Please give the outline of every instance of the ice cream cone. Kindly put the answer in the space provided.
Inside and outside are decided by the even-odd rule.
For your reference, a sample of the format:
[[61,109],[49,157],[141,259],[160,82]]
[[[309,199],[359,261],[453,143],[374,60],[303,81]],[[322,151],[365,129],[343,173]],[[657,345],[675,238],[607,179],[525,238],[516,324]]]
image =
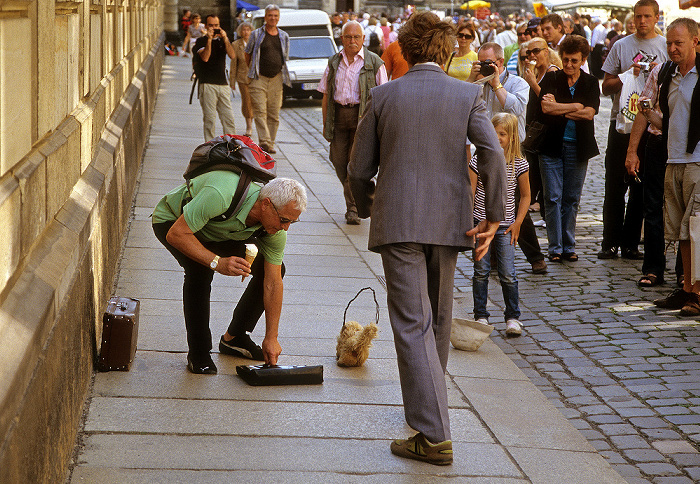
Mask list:
[[[251,266],[258,253],[258,248],[253,244],[245,244],[246,250],[245,255],[245,259]],[[242,281],[245,279],[246,275],[242,275]]]

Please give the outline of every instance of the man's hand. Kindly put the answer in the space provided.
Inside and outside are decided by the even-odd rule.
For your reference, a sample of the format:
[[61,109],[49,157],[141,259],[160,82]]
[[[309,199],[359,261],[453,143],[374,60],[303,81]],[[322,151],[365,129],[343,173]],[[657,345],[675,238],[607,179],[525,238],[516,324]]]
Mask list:
[[481,260],[488,250],[490,244],[499,226],[499,222],[485,220],[480,222],[476,227],[466,232],[466,236],[476,236],[475,260]]
[[467,82],[471,82],[472,83],[476,81],[478,76],[480,75],[481,66],[479,62],[478,61],[472,63],[469,77],[467,78]]
[[631,152],[629,150],[626,155],[625,165],[627,172],[630,176],[637,176],[640,164],[640,161],[636,152],[636,151]]
[[250,263],[243,258],[232,256],[228,257],[220,258],[217,266],[216,271],[224,275],[231,276],[246,276],[250,274],[251,267]]
[[278,358],[281,353],[281,347],[277,339],[278,338],[271,338],[265,337],[262,343],[261,347],[263,352],[265,363],[269,365],[277,365]]

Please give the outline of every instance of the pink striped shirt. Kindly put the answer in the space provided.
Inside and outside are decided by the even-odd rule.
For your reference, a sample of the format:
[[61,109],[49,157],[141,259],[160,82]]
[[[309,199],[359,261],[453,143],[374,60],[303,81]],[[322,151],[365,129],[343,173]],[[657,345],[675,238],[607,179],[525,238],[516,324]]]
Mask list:
[[[341,51],[341,60],[338,67],[335,78],[334,101],[342,105],[355,104],[360,104],[359,74],[364,64],[364,49],[361,49],[349,64],[345,51]],[[380,85],[388,81],[385,66],[382,65],[376,75],[376,84]],[[329,68],[327,65],[317,90],[323,93],[327,93],[327,80]]]

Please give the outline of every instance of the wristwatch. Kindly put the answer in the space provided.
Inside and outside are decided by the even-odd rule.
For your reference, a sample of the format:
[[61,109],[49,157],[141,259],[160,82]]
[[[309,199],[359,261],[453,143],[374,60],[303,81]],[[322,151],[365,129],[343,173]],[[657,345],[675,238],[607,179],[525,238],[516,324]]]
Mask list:
[[503,86],[499,81],[499,83],[493,90],[494,92],[498,90],[499,89],[503,88]]
[[217,266],[218,266],[218,262],[220,258],[218,255],[215,255],[215,256],[209,265],[212,270],[216,270]]

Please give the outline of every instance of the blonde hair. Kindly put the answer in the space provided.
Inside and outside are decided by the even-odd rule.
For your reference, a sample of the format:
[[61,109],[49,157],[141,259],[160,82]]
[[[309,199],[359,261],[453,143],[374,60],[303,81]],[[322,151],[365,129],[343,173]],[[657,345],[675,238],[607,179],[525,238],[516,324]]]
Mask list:
[[509,137],[509,141],[504,150],[504,155],[506,162],[506,166],[510,169],[509,178],[515,176],[515,158],[522,158],[520,143],[518,122],[518,118],[514,115],[510,113],[501,112],[494,115],[491,120],[494,127],[503,127]]

